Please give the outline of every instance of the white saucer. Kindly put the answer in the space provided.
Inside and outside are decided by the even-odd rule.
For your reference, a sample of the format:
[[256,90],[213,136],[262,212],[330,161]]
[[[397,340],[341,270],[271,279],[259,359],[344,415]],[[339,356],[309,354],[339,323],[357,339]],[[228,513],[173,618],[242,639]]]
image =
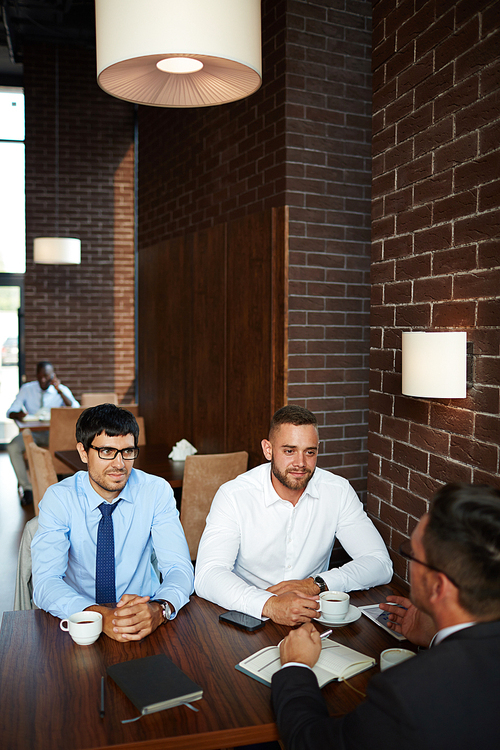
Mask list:
[[318,618],[316,618],[316,621],[322,624],[327,625],[331,627],[341,627],[352,623],[356,621],[360,618],[362,613],[359,609],[352,605],[350,605],[347,613],[345,617],[342,621],[338,622],[330,622],[322,615]]

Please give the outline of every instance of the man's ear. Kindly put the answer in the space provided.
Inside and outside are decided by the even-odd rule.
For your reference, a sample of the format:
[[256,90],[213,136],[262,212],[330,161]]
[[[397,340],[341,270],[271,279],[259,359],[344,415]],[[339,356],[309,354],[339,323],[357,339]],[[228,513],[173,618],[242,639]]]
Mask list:
[[451,597],[456,599],[457,590],[444,573],[437,572],[433,572],[433,580],[431,585],[430,598],[430,602],[434,605],[440,604],[445,600],[449,600]]
[[80,456],[81,461],[84,463],[88,463],[88,455],[84,448],[83,443],[79,442],[76,447]]
[[262,449],[264,455],[267,460],[271,460],[272,458],[272,446],[268,439],[263,439],[261,442]]

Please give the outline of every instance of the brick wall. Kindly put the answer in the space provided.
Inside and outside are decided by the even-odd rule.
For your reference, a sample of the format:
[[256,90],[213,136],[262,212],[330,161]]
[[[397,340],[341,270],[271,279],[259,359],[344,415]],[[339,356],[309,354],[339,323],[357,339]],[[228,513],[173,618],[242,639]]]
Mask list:
[[[380,0],[373,5],[373,132],[372,319],[368,507],[393,551],[415,526],[433,492],[446,481],[499,484],[499,385],[500,255],[497,243],[500,229],[499,191],[500,144],[500,5],[481,0],[446,3]],[[401,334],[404,330],[466,330],[475,353],[474,382],[465,399],[418,399],[401,395]],[[405,563],[394,554],[396,573],[406,576]]]
[[56,232],[55,127],[55,82],[56,46],[32,46],[26,48],[24,70],[26,106],[26,183],[27,261],[25,288],[26,375],[32,380],[37,361],[45,357],[53,362],[60,377],[78,398],[82,391],[117,391],[120,400],[134,401],[134,328],[133,107],[107,95],[97,87],[95,72],[95,53],[79,48],[59,47],[59,231],[64,236],[76,236],[82,239],[82,261],[80,266],[54,266],[33,264],[33,239],[37,236],[51,236]]
[[324,450],[319,463],[348,477],[362,495],[366,485],[366,446],[368,395],[368,360],[370,217],[370,2],[264,0],[262,4],[263,50],[263,85],[255,95],[234,104],[195,110],[167,110],[139,107],[139,252],[144,252],[157,241],[186,234],[276,206],[290,205],[289,371],[289,400],[310,407],[319,417]]
[[291,2],[287,26],[287,202],[290,206],[289,313],[289,399],[309,408],[318,415],[322,427],[320,433],[324,442],[319,464],[348,478],[362,497],[366,488],[369,328],[371,78],[371,2]]

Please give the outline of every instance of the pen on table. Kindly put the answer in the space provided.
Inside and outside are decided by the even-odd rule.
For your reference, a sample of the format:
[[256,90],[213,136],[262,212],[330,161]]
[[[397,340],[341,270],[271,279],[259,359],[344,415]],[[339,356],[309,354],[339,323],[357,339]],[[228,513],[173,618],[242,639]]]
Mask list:
[[402,609],[406,611],[407,609],[407,608],[400,604],[393,602],[383,602],[388,605],[397,607]]
[[101,678],[101,691],[100,712],[100,718],[103,718],[105,714],[105,678],[103,675]]

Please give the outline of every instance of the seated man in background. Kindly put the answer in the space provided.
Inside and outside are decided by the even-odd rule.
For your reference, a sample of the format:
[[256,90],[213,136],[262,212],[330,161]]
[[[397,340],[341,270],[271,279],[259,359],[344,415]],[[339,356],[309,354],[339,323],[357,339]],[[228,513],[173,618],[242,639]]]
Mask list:
[[[24,420],[26,414],[35,414],[40,411],[54,407],[78,407],[79,403],[73,396],[69,388],[62,384],[57,377],[52,364],[47,361],[41,361],[37,364],[36,373],[36,380],[23,384],[17,396],[7,412],[7,417],[20,421]],[[24,493],[20,503],[24,506],[33,502],[32,487],[26,469],[24,458],[24,452],[25,448],[22,434],[18,434],[10,443],[7,448],[19,485]],[[32,433],[35,444],[47,448],[49,441],[49,430],[37,430]]]
[[285,638],[280,649],[283,668],[273,676],[272,695],[279,730],[287,749],[310,750],[369,748],[373,750],[459,750],[500,746],[500,722],[498,718],[498,697],[500,690],[500,491],[486,486],[447,485],[436,494],[428,515],[423,516],[412,535],[410,556],[411,600],[394,596],[387,599],[407,609],[381,604],[381,608],[390,612],[391,627],[418,645],[433,646],[416,656],[375,676],[370,682],[366,701],[342,718],[329,717],[316,677],[310,669],[316,662],[321,649],[319,634],[312,624],[306,624]]
[[[193,591],[193,570],[185,537],[180,522],[172,489],[164,479],[133,469],[133,463],[139,452],[137,445],[139,429],[136,419],[130,412],[111,404],[103,404],[88,409],[81,414],[76,426],[77,449],[83,462],[88,465],[88,472],[81,471],[48,489],[40,504],[39,529],[32,543],[33,577],[33,598],[37,606],[62,619],[85,609],[101,612],[103,619],[103,632],[117,641],[141,640],[164,622],[174,617]],[[161,582],[151,563],[153,551],[156,556]]]
[[[272,418],[268,440],[261,441],[264,457],[271,462],[257,467],[223,485],[214,498],[198,551],[195,584],[197,594],[228,609],[235,609],[258,618],[267,617],[281,624],[290,625],[306,622],[319,616],[318,594],[326,589],[345,591],[367,588],[389,582],[392,576],[392,565],[384,542],[363,509],[361,502],[346,479],[316,467],[318,448],[318,427],[316,418],[310,411],[298,406],[288,405],[278,410]],[[353,560],[338,568],[328,570],[329,561],[336,536]]]

